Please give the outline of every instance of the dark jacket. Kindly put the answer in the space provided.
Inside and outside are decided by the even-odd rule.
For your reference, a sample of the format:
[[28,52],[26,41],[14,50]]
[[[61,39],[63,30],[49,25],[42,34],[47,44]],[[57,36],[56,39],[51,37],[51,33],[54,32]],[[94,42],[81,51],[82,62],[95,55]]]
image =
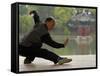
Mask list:
[[55,48],[59,48],[64,47],[64,44],[62,44],[58,43],[53,40],[52,39],[48,31],[46,24],[39,24],[39,26],[38,27],[33,29],[27,36],[23,38],[21,43],[20,44],[26,47],[32,47],[30,46],[41,47],[42,45],[42,43],[46,43],[46,44],[51,46]]

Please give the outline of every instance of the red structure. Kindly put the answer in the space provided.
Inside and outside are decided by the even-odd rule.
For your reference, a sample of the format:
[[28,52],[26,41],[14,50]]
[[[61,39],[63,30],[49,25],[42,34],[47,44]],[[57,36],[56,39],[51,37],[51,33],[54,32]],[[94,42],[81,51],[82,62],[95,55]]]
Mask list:
[[88,26],[79,26],[78,29],[79,36],[86,36],[90,35],[90,27]]

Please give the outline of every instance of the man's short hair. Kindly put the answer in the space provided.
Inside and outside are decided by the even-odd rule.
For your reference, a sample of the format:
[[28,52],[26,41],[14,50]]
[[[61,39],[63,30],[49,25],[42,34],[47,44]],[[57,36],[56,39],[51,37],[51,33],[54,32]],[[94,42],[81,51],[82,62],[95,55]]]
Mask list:
[[54,21],[56,20],[52,17],[47,17],[49,18],[46,18],[45,22],[53,20]]

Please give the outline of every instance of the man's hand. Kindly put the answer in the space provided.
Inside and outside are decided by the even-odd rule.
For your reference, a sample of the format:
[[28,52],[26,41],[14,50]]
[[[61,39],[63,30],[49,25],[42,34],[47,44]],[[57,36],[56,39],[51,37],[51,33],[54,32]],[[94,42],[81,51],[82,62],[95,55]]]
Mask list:
[[64,42],[64,48],[67,44],[69,39],[67,38]]

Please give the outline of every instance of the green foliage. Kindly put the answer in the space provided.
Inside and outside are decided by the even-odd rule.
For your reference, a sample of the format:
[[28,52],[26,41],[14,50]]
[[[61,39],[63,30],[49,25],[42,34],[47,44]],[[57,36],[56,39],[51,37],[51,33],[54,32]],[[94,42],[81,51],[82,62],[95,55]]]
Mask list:
[[61,24],[65,23],[72,17],[73,13],[72,13],[74,10],[70,8],[62,7],[55,7],[54,11],[54,15],[57,19],[57,21]]
[[96,9],[89,9],[90,12],[94,15],[96,15]]
[[70,32],[67,27],[66,25],[67,21],[69,21],[73,15],[74,9],[65,7],[55,7],[54,10],[54,15],[56,19],[56,22],[57,26],[64,29],[63,32],[63,33],[67,35],[71,33]]
[[66,35],[70,35],[71,33],[71,31],[66,27],[64,27],[64,34]]
[[29,15],[29,12],[33,10],[38,10],[38,7],[32,5],[28,6],[30,5],[19,5],[19,14],[22,15]]
[[22,15],[26,15],[28,11],[28,9],[26,7],[28,6],[24,5],[19,5],[19,14]]
[[31,16],[23,15],[25,16],[20,16],[19,23],[19,33],[25,33],[29,31],[30,31],[30,30],[33,26],[34,23],[32,21],[32,17]]

